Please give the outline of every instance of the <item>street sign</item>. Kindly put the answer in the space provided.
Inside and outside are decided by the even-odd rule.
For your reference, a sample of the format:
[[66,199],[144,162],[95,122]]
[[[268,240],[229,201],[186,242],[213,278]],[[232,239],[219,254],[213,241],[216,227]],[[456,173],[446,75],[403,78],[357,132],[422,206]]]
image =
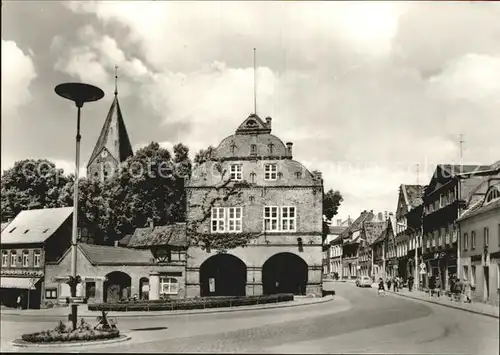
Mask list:
[[424,263],[422,263],[419,265],[421,269],[425,269],[426,268],[426,264]]
[[420,272],[421,275],[425,275],[426,273],[426,271],[422,269]]

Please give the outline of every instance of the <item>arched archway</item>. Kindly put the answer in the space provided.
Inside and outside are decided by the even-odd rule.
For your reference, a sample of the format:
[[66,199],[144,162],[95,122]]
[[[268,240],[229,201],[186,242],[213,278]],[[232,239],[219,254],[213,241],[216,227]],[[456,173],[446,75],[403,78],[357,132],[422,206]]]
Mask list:
[[139,281],[139,299],[149,299],[149,279],[146,277],[141,277]]
[[127,274],[123,272],[119,271],[114,271],[106,275],[106,279],[104,283],[104,302],[112,303],[120,301],[121,299],[130,297],[131,281],[131,277]]
[[306,287],[308,280],[308,265],[302,258],[292,253],[285,252],[276,254],[269,258],[264,264],[262,270],[263,294],[292,293],[296,295],[306,295]]
[[199,274],[200,278],[200,296],[246,296],[247,267],[241,259],[229,254],[218,254],[209,258],[201,265]]

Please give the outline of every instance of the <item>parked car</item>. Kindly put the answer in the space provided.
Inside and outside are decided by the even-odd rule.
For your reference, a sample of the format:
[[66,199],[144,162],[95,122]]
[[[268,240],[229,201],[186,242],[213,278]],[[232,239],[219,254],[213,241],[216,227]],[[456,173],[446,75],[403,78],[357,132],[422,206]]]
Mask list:
[[356,286],[359,287],[371,287],[372,281],[372,279],[368,276],[361,276],[356,279]]

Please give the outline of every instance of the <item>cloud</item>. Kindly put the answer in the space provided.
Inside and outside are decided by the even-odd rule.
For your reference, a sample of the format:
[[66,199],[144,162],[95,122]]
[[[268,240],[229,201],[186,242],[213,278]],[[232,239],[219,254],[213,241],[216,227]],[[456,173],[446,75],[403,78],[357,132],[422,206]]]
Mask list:
[[29,87],[31,83],[37,76],[32,58],[34,53],[25,54],[17,45],[15,41],[6,41],[2,39],[2,99],[2,118],[6,120],[14,119],[17,109],[29,102],[31,98]]
[[311,168],[323,171],[326,186],[341,190],[345,198],[340,215],[355,214],[364,209],[394,210],[397,202],[397,189],[400,183],[417,183],[416,164],[420,166],[420,182],[426,184],[437,163],[459,162],[459,135],[465,132],[464,162],[490,163],[499,159],[500,144],[498,140],[500,103],[500,81],[499,6],[493,3],[471,4],[466,3],[326,2],[101,2],[89,1],[66,3],[76,16],[84,15],[93,20],[79,30],[74,40],[58,36],[52,42],[52,52],[58,54],[56,69],[81,80],[93,82],[106,88],[113,88],[114,66],[119,64],[121,104],[132,98],[140,101],[138,121],[150,123],[151,117],[160,118],[163,124],[147,128],[167,148],[175,141],[189,145],[192,154],[209,145],[216,145],[225,137],[231,134],[253,109],[253,78],[252,48],[257,47],[257,112],[263,117],[272,116],[273,133],[283,140],[294,142],[294,157]]

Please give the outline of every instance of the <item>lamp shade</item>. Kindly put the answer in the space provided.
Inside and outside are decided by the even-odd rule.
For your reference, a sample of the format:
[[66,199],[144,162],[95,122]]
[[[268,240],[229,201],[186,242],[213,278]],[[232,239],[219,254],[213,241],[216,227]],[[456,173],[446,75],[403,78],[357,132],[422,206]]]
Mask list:
[[64,83],[56,86],[55,91],[58,95],[62,97],[75,102],[79,106],[80,106],[87,102],[91,102],[101,100],[104,96],[104,92],[99,88],[95,86],[89,84],[79,83]]

